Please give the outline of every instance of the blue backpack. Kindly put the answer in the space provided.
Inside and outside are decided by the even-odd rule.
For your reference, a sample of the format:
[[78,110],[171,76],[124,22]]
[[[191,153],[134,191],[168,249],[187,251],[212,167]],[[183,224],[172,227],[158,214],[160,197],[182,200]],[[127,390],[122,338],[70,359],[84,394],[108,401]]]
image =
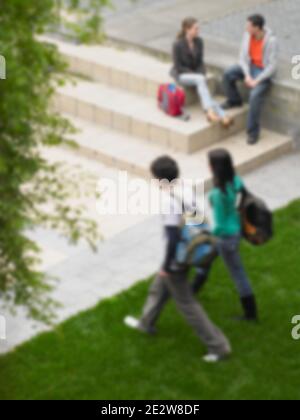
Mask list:
[[187,266],[199,268],[205,267],[211,264],[218,254],[217,249],[216,240],[209,231],[209,225],[206,223],[191,223],[187,221],[185,217],[184,218],[181,229],[181,237],[176,252],[176,263],[181,267],[187,267]]

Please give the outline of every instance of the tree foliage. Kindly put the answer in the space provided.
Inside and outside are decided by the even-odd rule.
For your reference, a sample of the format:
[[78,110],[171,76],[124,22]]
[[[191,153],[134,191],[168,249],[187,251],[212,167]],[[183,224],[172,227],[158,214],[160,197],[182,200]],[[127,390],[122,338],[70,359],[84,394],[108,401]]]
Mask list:
[[[54,0],[1,0],[0,5],[0,53],[6,60],[6,80],[0,80],[0,280],[0,302],[11,309],[19,305],[26,308],[28,315],[39,320],[48,321],[53,313],[54,304],[49,297],[52,282],[46,275],[38,270],[39,248],[36,243],[29,238],[29,231],[39,225],[59,229],[75,243],[84,238],[94,247],[99,236],[94,222],[83,217],[84,209],[70,207],[66,204],[80,183],[84,182],[80,173],[70,174],[59,165],[50,163],[44,158],[47,148],[55,146],[65,146],[69,144],[68,138],[73,129],[67,121],[52,111],[50,104],[57,85],[64,83],[66,66],[56,49],[50,45],[38,41],[37,36],[44,33],[51,26],[57,25],[59,17],[60,1]],[[88,18],[82,27],[84,34],[99,34],[101,8],[108,5],[108,0],[90,0],[91,7]],[[69,6],[75,11],[81,7],[78,1],[72,0]]]

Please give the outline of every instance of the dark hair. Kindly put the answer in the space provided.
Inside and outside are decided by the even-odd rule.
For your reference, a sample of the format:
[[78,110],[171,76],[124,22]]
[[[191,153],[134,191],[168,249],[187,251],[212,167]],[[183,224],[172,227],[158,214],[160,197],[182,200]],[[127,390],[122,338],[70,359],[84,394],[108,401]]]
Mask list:
[[264,27],[266,22],[264,17],[263,16],[258,14],[255,14],[248,17],[248,21],[251,22],[254,27],[257,27],[262,30]]
[[221,189],[224,192],[226,192],[226,187],[228,183],[232,183],[234,179],[235,175],[235,171],[232,158],[230,154],[227,150],[223,149],[215,149],[209,153],[209,160],[213,173],[213,178],[214,186]]
[[154,161],[151,165],[151,172],[155,178],[159,180],[159,181],[163,180],[167,180],[171,182],[179,178],[180,172],[177,162],[175,160],[168,156],[162,156]]
[[181,29],[179,33],[178,34],[177,38],[180,39],[184,38],[186,35],[187,31],[193,27],[194,25],[198,23],[198,21],[196,18],[192,17],[188,17],[183,20]]

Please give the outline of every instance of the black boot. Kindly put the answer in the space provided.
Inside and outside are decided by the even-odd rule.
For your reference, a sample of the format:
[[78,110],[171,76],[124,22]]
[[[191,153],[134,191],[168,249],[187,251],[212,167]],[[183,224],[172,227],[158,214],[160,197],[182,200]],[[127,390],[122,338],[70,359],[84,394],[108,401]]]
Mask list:
[[257,307],[256,300],[254,296],[247,296],[249,297],[241,298],[241,303],[244,310],[244,316],[239,318],[239,320],[250,321],[258,321]]

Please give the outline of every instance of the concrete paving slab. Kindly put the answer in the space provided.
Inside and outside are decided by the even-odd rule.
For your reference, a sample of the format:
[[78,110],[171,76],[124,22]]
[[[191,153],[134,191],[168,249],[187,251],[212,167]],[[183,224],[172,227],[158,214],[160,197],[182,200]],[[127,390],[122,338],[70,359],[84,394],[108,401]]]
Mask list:
[[179,28],[183,18],[190,15],[199,17],[200,22],[205,23],[248,8],[253,8],[259,4],[271,2],[266,0],[226,0],[210,2],[206,0],[166,0],[158,2],[148,1],[143,1],[142,6],[137,4],[133,4],[122,11],[117,5],[115,13],[109,13],[106,18],[106,23],[105,28],[109,37],[118,38],[123,41],[147,45],[153,44],[156,39],[164,37],[169,33],[172,33],[172,39],[174,39]]

